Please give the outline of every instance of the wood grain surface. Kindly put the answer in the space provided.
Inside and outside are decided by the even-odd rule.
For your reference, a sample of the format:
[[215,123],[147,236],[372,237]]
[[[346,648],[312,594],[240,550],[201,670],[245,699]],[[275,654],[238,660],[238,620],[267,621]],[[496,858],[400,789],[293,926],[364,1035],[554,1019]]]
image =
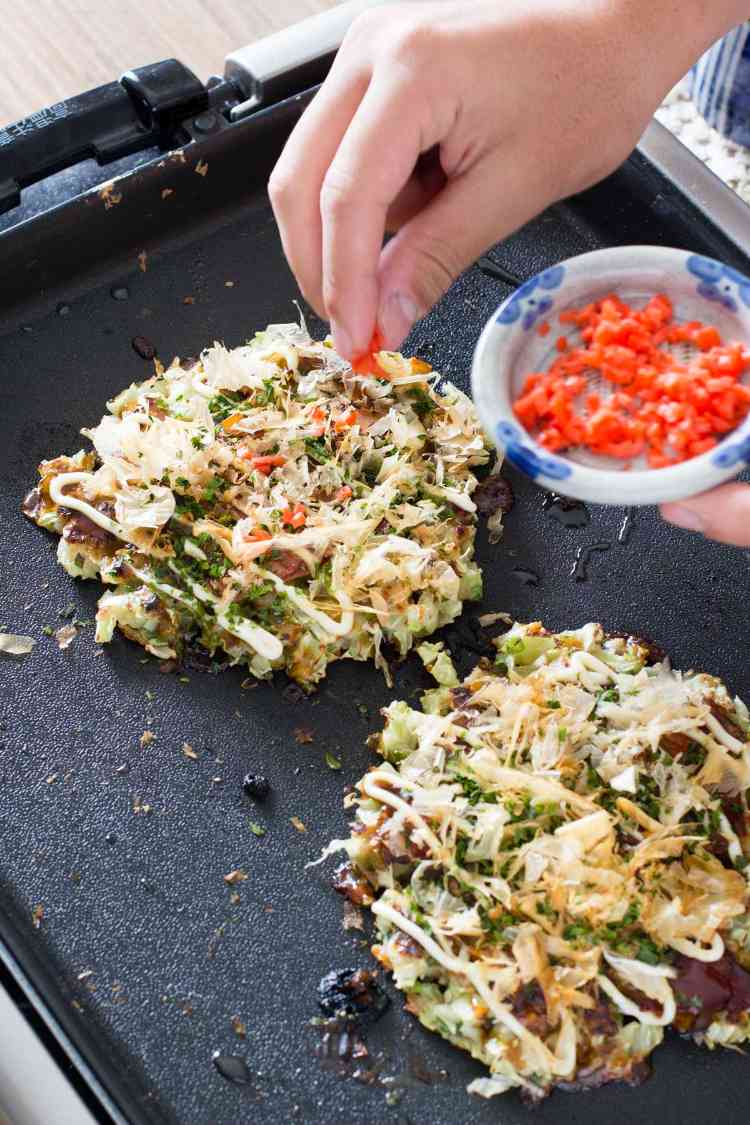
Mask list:
[[0,125],[15,121],[31,112],[118,77],[125,69],[174,56],[195,70],[203,80],[223,70],[223,60],[229,51],[333,5],[337,0],[20,0],[0,0]]

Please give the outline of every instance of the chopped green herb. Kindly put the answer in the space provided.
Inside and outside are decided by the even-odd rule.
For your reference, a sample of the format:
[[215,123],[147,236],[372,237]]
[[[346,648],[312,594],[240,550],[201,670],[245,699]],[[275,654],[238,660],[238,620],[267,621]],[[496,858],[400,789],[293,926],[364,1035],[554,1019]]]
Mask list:
[[245,401],[245,396],[238,392],[227,392],[218,394],[209,400],[209,410],[215,422],[220,423],[224,421],[232,414],[237,412],[237,406]]
[[317,438],[305,437],[305,446],[306,452],[309,458],[316,463],[322,464],[330,460],[330,454],[323,440]]
[[342,763],[337,757],[330,752],[325,752],[325,759],[326,763],[330,769],[335,770],[341,769]]
[[226,483],[223,477],[215,475],[204,488],[201,499],[203,503],[210,505],[215,503],[219,494],[225,490]]
[[422,387],[414,386],[407,393],[412,402],[413,409],[420,419],[426,419],[433,413],[436,408],[436,404],[429,395]]

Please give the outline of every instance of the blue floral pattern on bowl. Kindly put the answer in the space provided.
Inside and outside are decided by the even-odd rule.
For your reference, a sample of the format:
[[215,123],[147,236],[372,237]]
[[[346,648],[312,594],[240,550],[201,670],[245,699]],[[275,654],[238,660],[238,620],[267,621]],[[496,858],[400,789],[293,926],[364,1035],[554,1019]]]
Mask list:
[[563,265],[552,267],[533,277],[521,285],[502,309],[497,318],[498,324],[512,324],[521,319],[523,328],[527,331],[534,327],[538,320],[549,312],[553,305],[553,299],[546,294],[559,288],[565,276],[565,270]]
[[560,459],[543,455],[535,448],[525,443],[522,431],[516,426],[506,421],[499,421],[496,430],[498,441],[504,447],[506,459],[532,479],[542,476],[552,480],[564,480],[572,475],[572,467]]
[[732,312],[738,312],[739,302],[750,309],[750,280],[738,271],[715,260],[692,254],[686,261],[686,267],[691,274],[698,279],[697,291],[699,295],[722,306]]
[[712,457],[712,463],[721,469],[734,467],[750,463],[750,433],[737,442],[724,442]]

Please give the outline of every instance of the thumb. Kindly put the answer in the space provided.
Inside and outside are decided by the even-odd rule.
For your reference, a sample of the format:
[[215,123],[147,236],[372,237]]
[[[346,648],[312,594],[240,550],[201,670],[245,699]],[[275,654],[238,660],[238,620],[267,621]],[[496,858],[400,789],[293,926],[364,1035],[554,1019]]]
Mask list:
[[550,200],[549,192],[521,160],[501,160],[497,152],[477,162],[470,170],[449,181],[418,214],[405,224],[384,248],[379,265],[379,300],[378,321],[387,348],[396,349],[417,319],[428,312],[457,277],[489,247],[515,230],[532,214],[542,210]]
[[750,547],[750,486],[739,483],[732,483],[685,500],[662,505],[661,512],[664,519],[676,526],[691,531],[699,532],[711,539],[743,547]]

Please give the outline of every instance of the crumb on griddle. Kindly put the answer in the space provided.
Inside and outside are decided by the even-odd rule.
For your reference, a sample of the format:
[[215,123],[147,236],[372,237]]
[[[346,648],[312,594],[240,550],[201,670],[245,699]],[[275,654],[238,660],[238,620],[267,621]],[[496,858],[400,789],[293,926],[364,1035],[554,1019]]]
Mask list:
[[248,875],[242,868],[236,868],[223,876],[224,882],[230,885],[234,885],[248,880]]

